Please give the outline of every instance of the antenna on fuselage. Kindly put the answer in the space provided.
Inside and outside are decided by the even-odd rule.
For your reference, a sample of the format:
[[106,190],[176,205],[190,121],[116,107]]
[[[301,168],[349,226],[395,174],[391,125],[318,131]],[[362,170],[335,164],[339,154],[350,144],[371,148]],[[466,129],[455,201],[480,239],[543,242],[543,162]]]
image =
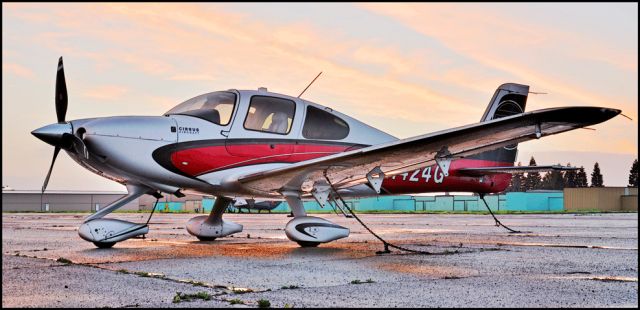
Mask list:
[[300,98],[301,95],[309,88],[322,73],[321,71],[309,84],[297,97]]

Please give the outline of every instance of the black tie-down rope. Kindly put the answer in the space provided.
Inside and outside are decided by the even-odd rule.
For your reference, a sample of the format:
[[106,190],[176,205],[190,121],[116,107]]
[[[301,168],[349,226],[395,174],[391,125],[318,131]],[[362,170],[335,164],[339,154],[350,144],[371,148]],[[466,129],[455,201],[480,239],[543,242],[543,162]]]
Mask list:
[[157,206],[157,204],[160,198],[157,198],[151,213],[146,223],[145,222],[145,227],[149,223],[152,216]]
[[349,207],[330,181],[326,174],[326,170],[324,173],[325,178],[333,191],[343,204],[343,205],[356,220],[375,237],[383,243],[384,247],[384,251],[377,251],[376,254],[384,254],[391,253],[388,247],[391,247],[402,251],[414,253],[418,254],[431,255],[442,255],[451,254],[450,252],[438,253],[434,253],[426,251],[413,250],[396,245],[386,241],[370,229]]
[[484,202],[485,206],[489,211],[495,221],[495,226],[500,226],[506,229],[511,233],[524,233],[521,231],[517,231],[510,228],[500,222],[495,216],[489,207],[488,204],[484,198],[485,194],[483,193],[478,193],[481,200]]

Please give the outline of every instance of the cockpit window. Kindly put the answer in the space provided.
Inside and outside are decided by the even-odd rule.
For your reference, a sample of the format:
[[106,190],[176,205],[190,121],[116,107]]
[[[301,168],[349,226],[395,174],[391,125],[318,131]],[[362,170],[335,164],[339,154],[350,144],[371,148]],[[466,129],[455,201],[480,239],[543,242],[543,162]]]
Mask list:
[[188,100],[182,103],[165,113],[165,115],[179,114],[180,115],[188,115],[198,117],[222,126],[229,124],[235,106],[236,96],[233,92],[219,91],[221,92],[214,92],[201,95]]
[[307,108],[307,112],[302,133],[304,138],[311,139],[317,139],[338,140],[343,139],[349,135],[349,126],[344,120],[330,113],[309,105]]
[[250,106],[244,124],[245,129],[282,134],[287,134],[290,132],[295,111],[295,102],[286,99],[266,96],[253,96],[251,99]]

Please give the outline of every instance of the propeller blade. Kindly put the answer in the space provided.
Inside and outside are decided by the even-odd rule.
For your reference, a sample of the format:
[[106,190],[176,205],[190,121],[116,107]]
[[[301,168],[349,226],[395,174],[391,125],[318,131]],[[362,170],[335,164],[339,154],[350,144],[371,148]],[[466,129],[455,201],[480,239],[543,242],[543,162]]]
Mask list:
[[68,100],[66,84],[64,73],[63,64],[63,60],[61,56],[58,63],[56,79],[56,90],[55,99],[56,111],[58,123],[62,123],[65,122],[66,111],[67,111]]
[[52,162],[42,188],[42,192],[43,194],[48,184],[53,167],[56,159],[60,151],[60,149],[59,147],[55,147]]

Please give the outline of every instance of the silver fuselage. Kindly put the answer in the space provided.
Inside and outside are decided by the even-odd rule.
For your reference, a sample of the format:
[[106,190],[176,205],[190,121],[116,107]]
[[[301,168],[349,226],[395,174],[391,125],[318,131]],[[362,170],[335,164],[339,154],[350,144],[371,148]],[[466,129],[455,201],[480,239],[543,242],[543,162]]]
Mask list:
[[[398,139],[346,115],[320,105],[302,99],[264,91],[232,90],[238,97],[229,123],[222,126],[197,117],[186,115],[142,116],[122,116],[82,119],[70,121],[73,133],[81,137],[89,150],[89,159],[85,158],[70,150],[66,152],[82,166],[99,175],[123,184],[137,184],[168,193],[179,191],[236,197],[256,197],[255,193],[248,193],[233,182],[240,175],[286,166],[301,160],[320,157],[355,148],[378,144]],[[268,96],[284,98],[295,102],[295,113],[290,130],[286,135],[245,129],[243,124],[249,108],[249,103],[252,96]],[[322,109],[337,116],[349,124],[348,136],[338,141],[304,139],[302,129],[308,105]],[[196,170],[198,165],[216,167],[211,171]],[[281,198],[266,195],[262,198]],[[216,161],[225,162],[216,166]]]

